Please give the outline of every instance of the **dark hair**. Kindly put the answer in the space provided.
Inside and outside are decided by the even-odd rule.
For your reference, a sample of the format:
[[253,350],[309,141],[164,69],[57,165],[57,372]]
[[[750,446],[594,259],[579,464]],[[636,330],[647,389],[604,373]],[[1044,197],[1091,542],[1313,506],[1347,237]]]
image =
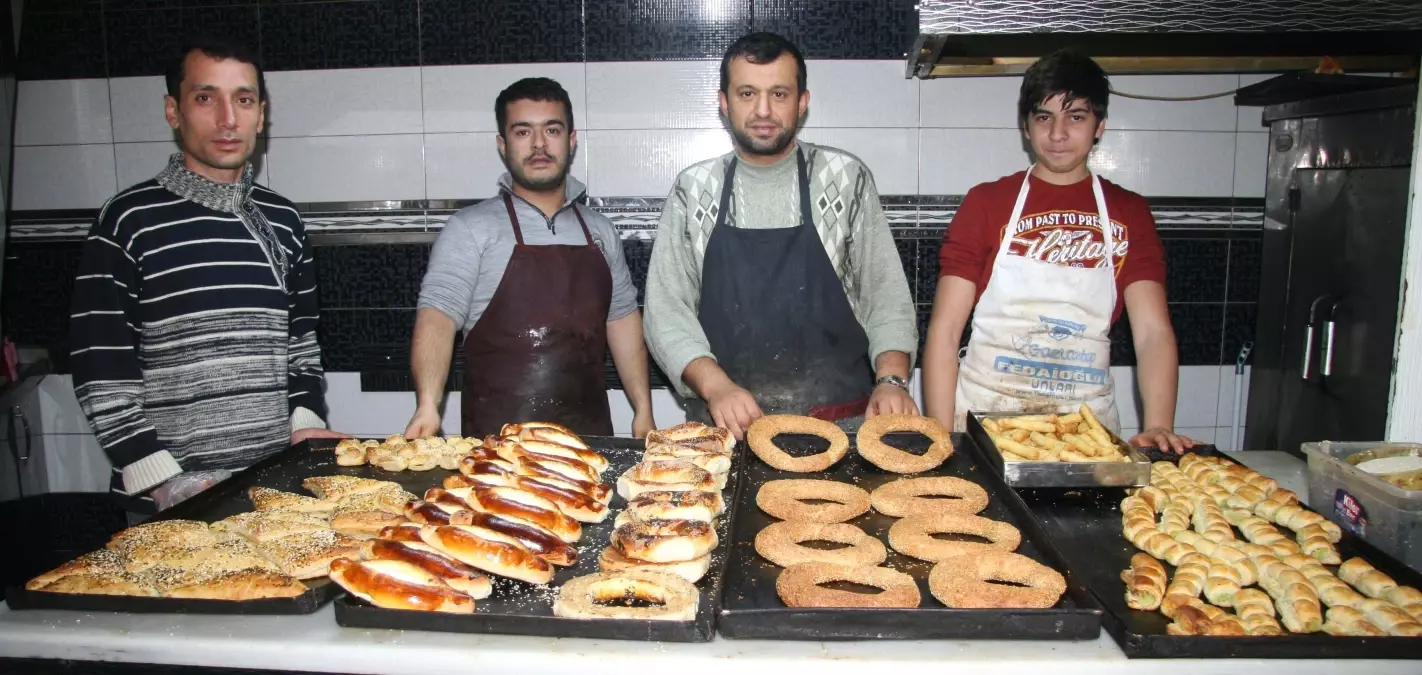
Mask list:
[[797,67],[797,84],[799,93],[806,91],[807,76],[806,65],[803,55],[793,43],[780,35],[768,32],[758,32],[743,36],[730,45],[723,57],[720,68],[720,91],[729,94],[730,63],[736,58],[743,57],[752,64],[765,64],[773,62],[785,53],[789,53],[794,57]]
[[256,71],[258,87],[258,100],[266,101],[264,73],[255,51],[247,45],[218,38],[205,38],[187,43],[184,47],[170,63],[165,75],[168,95],[179,99],[182,82],[185,76],[186,59],[192,52],[197,51],[213,59],[221,61],[230,59],[252,65]]
[[1064,95],[1064,104],[1081,99],[1088,102],[1098,121],[1106,119],[1110,88],[1109,81],[1104,71],[1095,61],[1073,48],[1066,48],[1044,56],[1027,69],[1021,87],[1018,102],[1018,125],[1025,128],[1026,121],[1043,101],[1058,95]]
[[562,103],[565,110],[567,127],[570,132],[575,129],[573,109],[568,93],[557,81],[544,77],[523,78],[502,91],[497,97],[495,105],[496,120],[498,127],[498,134],[503,137],[507,121],[507,109],[510,104],[517,101],[526,100]]

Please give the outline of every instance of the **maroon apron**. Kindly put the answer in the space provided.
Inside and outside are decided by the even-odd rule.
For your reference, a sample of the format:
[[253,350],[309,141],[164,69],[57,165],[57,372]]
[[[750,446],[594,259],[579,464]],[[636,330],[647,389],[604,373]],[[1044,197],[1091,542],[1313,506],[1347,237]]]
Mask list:
[[504,424],[531,421],[555,422],[583,435],[609,435],[613,432],[605,383],[606,327],[612,292],[611,274],[604,255],[595,244],[575,203],[571,207],[585,235],[587,245],[525,245],[511,196],[506,190],[502,195],[517,242],[497,290],[487,308],[466,337],[462,393],[462,435],[478,437],[498,433]]

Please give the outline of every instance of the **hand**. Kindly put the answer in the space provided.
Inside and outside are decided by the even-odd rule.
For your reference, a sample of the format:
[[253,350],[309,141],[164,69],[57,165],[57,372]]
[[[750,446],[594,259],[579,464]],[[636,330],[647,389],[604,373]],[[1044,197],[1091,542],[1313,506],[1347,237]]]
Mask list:
[[1143,431],[1128,442],[1135,447],[1144,447],[1155,446],[1163,452],[1178,454],[1183,454],[1185,450],[1199,444],[1198,442],[1185,436],[1176,434],[1172,431],[1164,428],[1151,428]]
[[884,383],[875,387],[871,395],[865,415],[866,421],[878,415],[889,414],[902,414],[919,415],[919,410],[911,395],[903,388],[890,383]]
[[743,440],[746,431],[752,423],[763,415],[753,395],[745,389],[728,381],[727,385],[711,393],[707,400],[708,409],[716,426],[727,428],[737,440]]
[[655,429],[655,422],[652,412],[649,410],[645,412],[635,412],[632,422],[632,431],[633,437],[638,439],[645,438],[649,432]]
[[403,434],[406,439],[418,439],[438,435],[442,421],[441,416],[436,408],[418,408]]
[[296,431],[291,434],[291,445],[297,445],[303,441],[315,438],[328,439],[340,439],[351,438],[351,435],[331,430],[313,427]]

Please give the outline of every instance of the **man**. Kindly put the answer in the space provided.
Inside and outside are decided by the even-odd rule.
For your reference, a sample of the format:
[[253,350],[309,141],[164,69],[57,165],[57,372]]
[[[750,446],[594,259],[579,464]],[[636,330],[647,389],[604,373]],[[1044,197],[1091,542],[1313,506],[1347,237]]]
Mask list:
[[452,215],[436,241],[422,287],[411,353],[418,408],[404,435],[412,438],[436,433],[440,425],[440,408],[456,331],[463,330],[465,358],[461,433],[475,437],[498,432],[504,423],[537,420],[558,422],[581,434],[611,435],[613,431],[605,385],[604,357],[609,349],[634,412],[632,435],[642,438],[654,428],[646,352],[636,294],[615,227],[605,216],[575,202],[586,192],[582,184],[568,174],[577,146],[571,103],[565,89],[546,77],[518,80],[498,96],[495,104],[499,153],[508,171],[499,180],[499,195]]
[[165,114],[181,148],[161,173],[118,194],[103,207],[86,243],[74,289],[71,322],[71,364],[78,400],[114,466],[113,489],[135,495],[186,472],[241,469],[307,438],[344,436],[324,429],[323,375],[316,335],[318,313],[311,253],[300,216],[289,201],[253,181],[254,169],[249,161],[266,116],[264,80],[253,52],[242,46],[207,41],[183,51],[168,70]]
[[[1040,58],[1025,74],[1018,103],[1018,121],[1037,161],[1030,169],[970,189],[955,216],[940,253],[940,281],[924,350],[925,406],[929,414],[962,430],[967,411],[1057,411],[1087,405],[1108,428],[1120,432],[1110,365],[1110,327],[1125,308],[1133,335],[1144,416],[1143,431],[1131,442],[1180,452],[1194,442],[1173,432],[1178,372],[1177,347],[1166,302],[1164,253],[1147,203],[1143,197],[1094,176],[1087,167],[1088,155],[1104,133],[1110,82],[1095,61],[1069,50]],[[970,313],[972,328],[965,358],[959,363],[958,346]]]
[[810,103],[804,60],[796,46],[775,34],[755,33],[735,41],[722,58],[719,102],[734,143],[734,152],[693,165],[680,173],[664,208],[651,259],[646,293],[647,339],[654,356],[688,402],[689,417],[728,428],[739,439],[754,420],[768,413],[807,414],[851,428],[878,413],[918,413],[907,387],[917,343],[915,316],[908,285],[869,170],[849,152],[796,140]]

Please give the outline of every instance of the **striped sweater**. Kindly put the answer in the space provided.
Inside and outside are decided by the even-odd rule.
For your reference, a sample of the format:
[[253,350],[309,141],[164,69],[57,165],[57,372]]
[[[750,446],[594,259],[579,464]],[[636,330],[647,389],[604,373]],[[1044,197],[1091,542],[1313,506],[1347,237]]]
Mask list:
[[[250,183],[250,171],[241,186],[270,227],[255,228],[238,209],[217,210],[176,194],[154,178],[116,195],[103,208],[87,239],[74,289],[71,322],[71,364],[78,400],[115,468],[114,490],[140,492],[182,471],[244,468],[289,446],[293,417],[317,418],[310,426],[324,426],[323,376],[316,334],[318,316],[312,255],[299,214],[289,201],[264,187]],[[262,232],[279,243],[282,251],[270,251]],[[205,180],[188,173],[185,180]]]

